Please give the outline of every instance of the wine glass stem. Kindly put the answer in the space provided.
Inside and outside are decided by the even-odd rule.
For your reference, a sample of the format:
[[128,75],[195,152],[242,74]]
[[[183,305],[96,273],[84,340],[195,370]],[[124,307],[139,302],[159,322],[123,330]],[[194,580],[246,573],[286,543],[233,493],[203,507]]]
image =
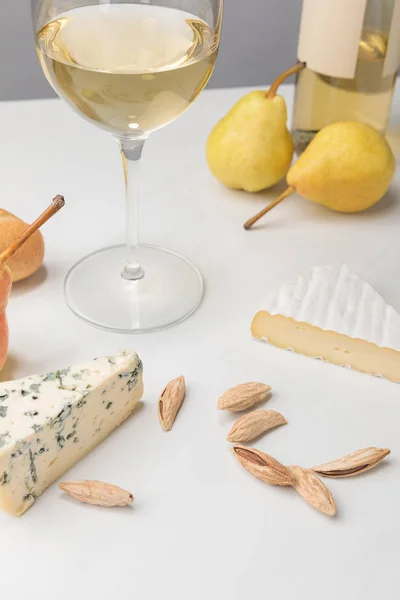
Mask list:
[[126,220],[127,224],[126,235],[126,263],[121,275],[128,280],[138,280],[144,278],[144,272],[139,263],[139,181],[140,161],[145,141],[145,137],[135,139],[120,139],[118,140],[122,157],[126,184],[126,209],[127,213]]

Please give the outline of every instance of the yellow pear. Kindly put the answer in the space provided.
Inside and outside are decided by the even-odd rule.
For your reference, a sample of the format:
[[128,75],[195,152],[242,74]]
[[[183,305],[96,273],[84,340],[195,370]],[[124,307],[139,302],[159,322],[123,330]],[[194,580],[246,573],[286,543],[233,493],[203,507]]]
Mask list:
[[310,200],[324,205],[333,210],[341,212],[362,212],[378,202],[386,192],[394,175],[396,163],[389,145],[383,135],[367,124],[356,122],[339,122],[330,125],[321,130],[290,170],[287,176],[287,182],[301,195]]
[[268,91],[254,91],[241,98],[218,124],[214,127],[207,141],[206,153],[208,165],[214,176],[227,186],[234,189],[242,189],[249,192],[258,192],[279,182],[286,174],[292,161],[294,150],[292,138],[287,128],[287,112],[285,100],[276,94],[279,85],[287,78],[305,67],[305,63],[297,63],[278,77]]
[[285,176],[290,166],[293,156],[293,141],[286,125],[287,117],[287,111],[284,99],[279,96],[267,99],[265,91],[253,91],[243,97],[213,129],[208,139],[206,151],[208,164],[215,177],[228,187],[236,189],[241,189],[251,192],[257,192],[275,184]]
[[281,196],[245,224],[245,228],[249,229],[256,221],[294,191],[306,198],[317,203],[322,204],[335,211],[352,213],[364,211],[378,202],[385,194],[392,180],[395,171],[396,161],[389,145],[383,135],[367,124],[356,122],[338,122],[321,129],[287,174],[288,187]]

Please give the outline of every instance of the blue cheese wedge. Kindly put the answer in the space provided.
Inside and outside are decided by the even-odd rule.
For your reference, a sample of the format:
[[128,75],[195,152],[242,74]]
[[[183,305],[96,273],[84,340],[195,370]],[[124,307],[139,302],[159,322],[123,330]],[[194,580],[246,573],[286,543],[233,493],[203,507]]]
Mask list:
[[135,352],[125,351],[114,356],[99,358],[92,361],[43,375],[34,375],[27,378],[0,384],[0,507],[12,515],[22,515],[45,489],[102,441],[133,411],[143,394],[142,363]]
[[269,295],[253,319],[252,330],[253,336],[282,348],[367,373],[383,377],[395,382],[400,382],[400,315],[366,282],[350,270],[346,265],[339,265],[316,267],[284,284],[277,290]]

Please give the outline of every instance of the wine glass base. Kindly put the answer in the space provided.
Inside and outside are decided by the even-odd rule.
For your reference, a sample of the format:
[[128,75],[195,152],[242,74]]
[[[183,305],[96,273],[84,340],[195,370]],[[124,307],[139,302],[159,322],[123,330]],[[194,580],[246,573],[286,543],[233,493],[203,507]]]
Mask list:
[[204,283],[200,272],[189,260],[167,249],[143,244],[139,248],[139,260],[144,272],[144,277],[135,281],[126,280],[122,275],[127,249],[123,246],[116,246],[100,250],[84,258],[74,265],[67,275],[64,288],[66,301],[70,309],[79,317],[94,326],[115,332],[136,333],[156,331],[172,326],[188,318],[200,306],[204,293]]

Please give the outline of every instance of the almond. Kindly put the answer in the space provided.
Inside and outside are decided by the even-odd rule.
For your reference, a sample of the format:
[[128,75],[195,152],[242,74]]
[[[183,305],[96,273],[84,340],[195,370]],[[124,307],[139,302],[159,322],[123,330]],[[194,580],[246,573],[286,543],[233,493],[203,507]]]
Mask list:
[[367,471],[373,468],[383,460],[390,453],[390,449],[384,449],[372,447],[368,447],[349,454],[341,458],[334,461],[317,466],[312,468],[313,471],[322,476],[332,478],[340,478],[351,477]]
[[227,436],[227,440],[231,442],[236,442],[240,443],[244,442],[248,442],[258,437],[265,432],[276,427],[287,423],[285,417],[277,411],[260,409],[251,412],[241,417],[235,422]]
[[86,480],[84,481],[79,481],[63,482],[59,484],[59,488],[80,502],[105,507],[109,507],[126,506],[133,503],[134,499],[133,495],[127,491],[114,485],[93,480]]
[[288,469],[271,456],[256,449],[239,445],[235,445],[233,451],[240,464],[254,476],[266,483],[271,485],[286,486],[294,485],[295,479]]
[[330,491],[312,470],[303,468],[298,466],[292,466],[287,468],[295,479],[294,488],[309,504],[321,512],[329,516],[334,516],[336,513],[336,506]]
[[234,387],[227,390],[218,400],[218,408],[221,410],[227,410],[235,412],[246,410],[256,404],[264,401],[269,395],[271,391],[271,387],[263,383],[249,382]]
[[160,423],[165,431],[170,431],[174,424],[176,417],[185,398],[186,388],[185,377],[180,376],[167,384],[160,396],[158,403],[158,411]]

